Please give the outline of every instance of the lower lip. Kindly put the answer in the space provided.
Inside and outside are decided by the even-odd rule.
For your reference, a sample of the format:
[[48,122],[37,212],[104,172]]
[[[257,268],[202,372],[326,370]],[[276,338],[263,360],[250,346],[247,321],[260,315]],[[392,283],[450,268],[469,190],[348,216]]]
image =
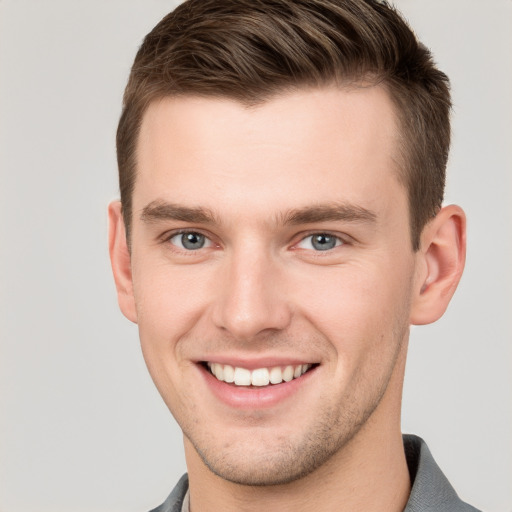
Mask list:
[[229,406],[240,409],[263,409],[272,407],[285,400],[299,391],[310,379],[317,369],[317,367],[312,368],[300,377],[288,382],[283,382],[280,384],[272,384],[262,387],[250,386],[238,386],[220,381],[205,368],[201,364],[197,364],[209,388],[217,399]]

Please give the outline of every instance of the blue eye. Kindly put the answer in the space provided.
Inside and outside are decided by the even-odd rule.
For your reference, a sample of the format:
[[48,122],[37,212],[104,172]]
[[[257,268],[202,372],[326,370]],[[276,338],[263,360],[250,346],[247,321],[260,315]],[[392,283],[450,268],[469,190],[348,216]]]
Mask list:
[[315,233],[317,234],[310,235],[301,240],[297,247],[304,249],[312,249],[316,251],[327,251],[332,249],[343,244],[343,242],[337,237],[327,233]]
[[199,233],[195,232],[184,232],[174,235],[168,240],[174,245],[181,249],[189,251],[193,251],[201,249],[207,247],[211,246],[211,241],[205,236]]

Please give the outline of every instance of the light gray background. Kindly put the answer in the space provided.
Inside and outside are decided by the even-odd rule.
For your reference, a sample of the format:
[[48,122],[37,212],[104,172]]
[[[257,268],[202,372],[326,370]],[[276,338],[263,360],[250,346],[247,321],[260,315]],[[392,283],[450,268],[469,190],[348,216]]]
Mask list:
[[[0,0],[0,440],[0,512],[144,511],[161,502],[185,469],[180,434],[150,380],[139,351],[137,331],[118,311],[107,255],[106,204],[117,195],[114,137],[123,90],[131,63],[142,37],[176,3],[162,0],[44,0]],[[511,355],[512,277],[512,155],[512,1],[401,0],[396,2],[452,80],[454,103],[454,140],[449,169],[447,201],[464,205],[469,219],[469,249],[466,273],[448,313],[437,325],[413,329],[404,400],[403,430],[423,436],[462,498],[489,512],[512,511],[512,359]]]

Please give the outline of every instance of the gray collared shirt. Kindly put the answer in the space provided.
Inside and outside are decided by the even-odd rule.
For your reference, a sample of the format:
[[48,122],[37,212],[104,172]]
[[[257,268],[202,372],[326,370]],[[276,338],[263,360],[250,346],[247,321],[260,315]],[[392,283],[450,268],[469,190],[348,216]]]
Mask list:
[[[404,512],[480,512],[460,499],[455,491],[436,463],[425,442],[419,437],[412,435],[403,435],[405,452],[412,483],[411,493]],[[180,480],[165,502],[150,512],[189,512],[188,476],[184,475]]]

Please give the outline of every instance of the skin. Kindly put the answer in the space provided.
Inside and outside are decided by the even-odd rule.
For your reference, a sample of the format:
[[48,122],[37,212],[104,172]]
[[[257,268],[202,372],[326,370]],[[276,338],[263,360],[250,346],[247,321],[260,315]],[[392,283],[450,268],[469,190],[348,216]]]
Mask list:
[[[131,249],[129,253],[119,203],[110,204],[110,249],[121,311],[138,325],[144,357],[157,388],[183,430],[193,510],[253,510],[267,504],[282,510],[322,509],[404,510],[410,486],[400,433],[400,403],[410,323],[430,323],[443,314],[459,280],[464,263],[464,213],[456,206],[445,207],[422,232],[420,251],[412,252],[406,190],[398,181],[395,154],[398,132],[393,106],[382,86],[348,90],[327,88],[286,93],[250,109],[228,99],[187,97],[167,98],[151,105],[143,120],[138,146],[138,173],[134,191]],[[215,394],[212,379],[200,361],[210,361],[256,368],[276,362],[314,363],[314,369],[296,381],[292,392],[265,403],[253,389],[251,400],[234,405]],[[195,251],[184,248],[179,230],[205,235],[205,246]],[[325,233],[337,240],[334,248],[320,252],[312,243],[312,235]]]

